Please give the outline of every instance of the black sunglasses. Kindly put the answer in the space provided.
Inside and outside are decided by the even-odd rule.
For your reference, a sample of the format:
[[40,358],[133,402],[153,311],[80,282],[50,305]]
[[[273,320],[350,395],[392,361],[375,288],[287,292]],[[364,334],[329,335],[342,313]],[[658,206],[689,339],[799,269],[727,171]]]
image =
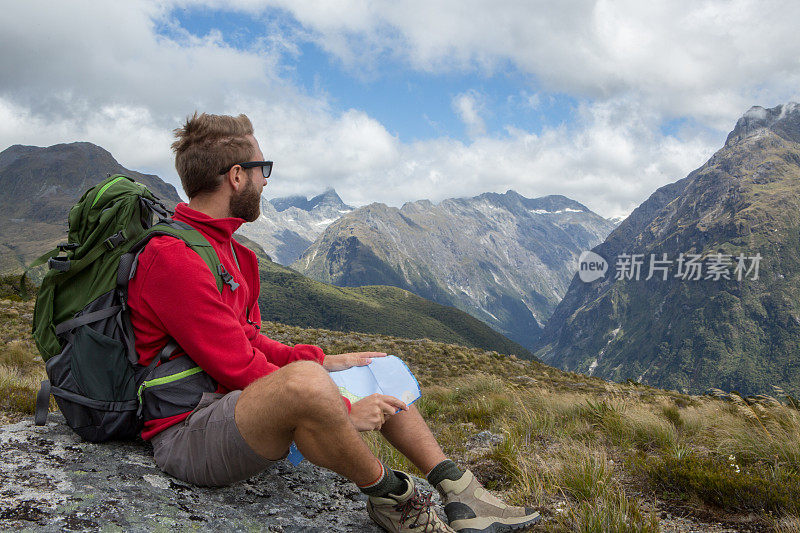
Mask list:
[[263,178],[269,178],[272,169],[273,163],[272,161],[250,161],[252,162],[247,162],[235,164],[221,171],[220,174],[226,174],[234,166],[238,165],[243,168],[246,169],[258,167],[261,167],[262,171]]

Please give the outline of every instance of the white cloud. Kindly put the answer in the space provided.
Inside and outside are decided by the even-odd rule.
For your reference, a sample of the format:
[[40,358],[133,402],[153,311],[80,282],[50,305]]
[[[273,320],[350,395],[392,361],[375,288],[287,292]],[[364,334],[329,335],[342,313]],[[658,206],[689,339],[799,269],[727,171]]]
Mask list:
[[343,186],[338,186],[346,200],[358,203],[377,199],[397,205],[405,201],[427,198],[437,201],[454,196],[472,196],[488,191],[504,192],[513,189],[529,197],[551,194],[562,194],[577,200],[605,216],[626,215],[658,187],[684,176],[700,165],[713,153],[717,140],[698,137],[688,143],[657,133],[657,116],[623,99],[603,104],[583,106],[580,111],[580,125],[574,129],[563,127],[547,129],[539,135],[512,129],[506,138],[481,137],[468,144],[446,138],[399,146],[397,164],[365,171],[343,177]]
[[[407,144],[390,134],[382,124],[359,109],[334,112],[324,95],[308,95],[281,76],[281,54],[297,54],[295,36],[274,32],[248,50],[232,49],[214,32],[203,38],[192,37],[173,25],[172,39],[156,34],[156,24],[173,24],[163,4],[143,0],[109,4],[84,0],[67,3],[19,2],[6,5],[0,28],[0,149],[15,143],[45,145],[86,139],[110,150],[127,168],[156,173],[178,185],[169,150],[171,131],[194,109],[226,113],[245,112],[253,119],[264,153],[277,162],[266,195],[313,194],[334,185],[346,201],[359,205],[377,200],[395,205],[422,198],[438,199],[514,189],[524,195],[565,194],[608,217],[629,212],[659,186],[677,179],[703,163],[724,138],[724,133],[693,132],[677,138],[659,132],[665,116],[697,116],[700,124],[730,130],[738,116],[753,103],[775,104],[781,101],[750,100],[754,91],[763,98],[791,94],[797,85],[797,32],[791,29],[793,5],[777,17],[777,4],[765,3],[763,15],[750,2],[657,4],[596,2],[550,4],[533,2],[372,2],[352,0],[346,5],[321,2],[270,2],[292,11],[312,37],[353,65],[374,54],[394,54],[421,69],[494,68],[509,60],[537,77],[543,86],[595,97],[581,104],[574,123],[533,133],[511,128],[502,136],[487,136],[484,119],[489,111],[476,91],[454,97],[453,106],[471,134],[468,144],[446,137]],[[234,0],[233,6],[259,14],[265,3]],[[535,108],[544,96],[532,91],[518,96]],[[373,52],[357,53],[354,42],[375,44]]]
[[474,138],[485,134],[486,130],[485,123],[481,115],[484,111],[484,106],[480,94],[474,91],[470,91],[460,94],[453,98],[452,103],[453,109],[464,124],[465,124],[469,137]]
[[800,4],[791,0],[659,0],[648,2],[633,0],[579,0],[574,2],[449,0],[418,0],[371,2],[352,0],[345,2],[291,2],[287,0],[233,2],[254,11],[269,5],[287,9],[311,32],[318,43],[355,69],[370,68],[380,55],[391,55],[418,69],[431,72],[479,69],[491,72],[510,61],[522,72],[534,75],[544,89],[596,99],[610,99],[633,95],[667,117],[691,116],[712,127],[725,128],[752,104],[773,105],[799,96],[800,68],[797,57],[800,41],[795,22],[800,16]]

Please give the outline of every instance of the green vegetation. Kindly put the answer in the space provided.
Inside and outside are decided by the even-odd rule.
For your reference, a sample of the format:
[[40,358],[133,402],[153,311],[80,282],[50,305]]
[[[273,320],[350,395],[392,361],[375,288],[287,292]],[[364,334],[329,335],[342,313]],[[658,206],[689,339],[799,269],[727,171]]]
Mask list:
[[35,395],[41,381],[46,378],[42,361],[37,351],[30,333],[33,313],[33,300],[23,301],[19,295],[19,276],[5,276],[0,279],[0,412],[11,413],[33,414],[35,407]]
[[[690,396],[631,383],[615,384],[582,375],[559,371],[545,365],[458,346],[378,336],[296,328],[274,323],[265,325],[266,333],[284,342],[316,342],[329,352],[377,349],[394,353],[406,360],[422,383],[424,395],[417,405],[448,454],[472,469],[489,487],[515,503],[537,506],[547,518],[543,531],[600,531],[647,532],[665,530],[664,513],[688,517],[699,531],[707,528],[707,522],[724,522],[734,529],[755,522],[761,530],[796,531],[798,508],[793,502],[800,501],[800,414],[789,397],[742,398],[734,393],[724,397]],[[390,448],[378,435],[369,435],[368,443],[395,467],[414,471],[414,467]],[[484,442],[478,437],[485,431],[499,437],[497,442]]]

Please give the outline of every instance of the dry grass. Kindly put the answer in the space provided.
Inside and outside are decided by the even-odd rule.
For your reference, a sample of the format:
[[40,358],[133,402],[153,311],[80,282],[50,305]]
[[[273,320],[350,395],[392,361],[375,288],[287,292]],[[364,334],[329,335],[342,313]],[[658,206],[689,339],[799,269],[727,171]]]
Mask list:
[[33,307],[32,302],[7,300],[0,300],[0,409],[11,412],[31,414],[35,411],[35,395],[42,380],[46,378],[42,361],[30,336]]

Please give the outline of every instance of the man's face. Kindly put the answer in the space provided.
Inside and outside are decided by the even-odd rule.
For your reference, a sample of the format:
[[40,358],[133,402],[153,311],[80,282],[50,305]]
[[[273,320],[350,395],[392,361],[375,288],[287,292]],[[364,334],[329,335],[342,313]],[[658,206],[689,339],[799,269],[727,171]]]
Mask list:
[[[239,190],[234,192],[230,199],[229,206],[230,215],[237,218],[241,218],[248,222],[255,221],[260,215],[260,199],[261,193],[268,180],[262,176],[261,168],[258,167],[244,170],[245,176],[244,183]],[[253,136],[248,136],[254,148],[252,161],[263,161],[264,157],[257,142]]]

